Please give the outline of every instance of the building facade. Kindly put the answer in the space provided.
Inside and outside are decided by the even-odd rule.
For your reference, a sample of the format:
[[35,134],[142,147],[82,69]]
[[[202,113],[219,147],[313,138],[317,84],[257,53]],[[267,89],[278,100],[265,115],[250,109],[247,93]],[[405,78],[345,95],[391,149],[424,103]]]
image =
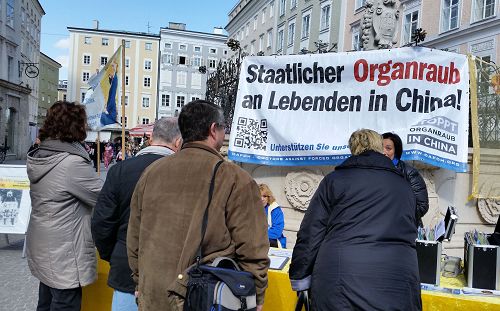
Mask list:
[[37,134],[37,116],[39,85],[38,71],[39,67],[41,18],[46,14],[38,0],[0,0],[0,146],[6,145],[10,148],[7,155],[17,159],[26,158],[26,151],[34,140]]
[[38,111],[37,124],[41,127],[46,117],[47,111],[54,102],[57,101],[58,96],[58,92],[59,70],[62,66],[58,62],[41,52],[40,57],[39,92]]
[[[222,29],[215,28],[213,33],[205,33],[186,30],[185,24],[179,23],[169,23],[169,27],[161,28],[160,33],[161,40],[160,47],[161,63],[159,69],[158,117],[159,118],[166,116],[174,116],[179,113],[182,106],[195,99],[205,98],[207,75],[214,71],[219,61],[224,61],[228,56],[228,48],[225,44],[228,37],[222,34]],[[204,73],[198,69],[203,65],[208,70]]]
[[[99,29],[98,22],[94,20],[94,29],[68,27],[70,35],[70,55],[67,86],[67,100],[72,101],[82,102],[88,87],[88,80],[96,71],[102,68],[113,55],[121,44],[123,38],[125,42],[125,117],[124,122],[127,129],[142,124],[148,124],[155,121],[157,104],[159,47],[160,37],[153,34]],[[121,120],[121,106],[117,107],[119,118]]]
[[337,51],[342,30],[340,24],[343,1],[325,0],[321,1],[299,0],[262,0],[258,1],[240,0],[236,6],[229,12],[229,21],[226,27],[229,37],[238,40],[244,52],[249,55],[255,55],[260,52],[264,55],[271,55],[276,54],[280,55],[316,52],[333,52]]
[[57,94],[57,100],[62,101],[66,101],[67,99],[67,89],[68,81],[66,80],[60,80],[58,81]]
[[[266,55],[271,55],[276,53],[276,27],[275,0],[259,0],[255,1],[247,0],[240,0],[228,14],[229,21],[225,28],[229,37],[236,40],[240,43],[241,51],[247,55],[255,55],[260,52]],[[231,56],[237,56],[238,51],[234,51]]]
[[[425,41],[420,45],[464,54],[471,53],[486,60],[497,62],[500,56],[499,42],[500,38],[500,0],[400,0],[400,28],[397,47],[412,44],[414,29],[423,28],[427,33]],[[347,1],[345,8],[345,20],[344,51],[360,50],[360,25],[365,9],[365,0]]]

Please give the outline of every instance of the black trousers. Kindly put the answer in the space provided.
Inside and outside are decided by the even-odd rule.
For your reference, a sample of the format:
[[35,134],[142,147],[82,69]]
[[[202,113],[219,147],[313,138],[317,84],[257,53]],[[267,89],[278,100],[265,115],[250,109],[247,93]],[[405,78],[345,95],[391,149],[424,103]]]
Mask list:
[[36,311],[80,311],[81,309],[82,291],[81,287],[70,289],[58,289],[52,288],[40,282],[39,289],[39,296],[38,305]]

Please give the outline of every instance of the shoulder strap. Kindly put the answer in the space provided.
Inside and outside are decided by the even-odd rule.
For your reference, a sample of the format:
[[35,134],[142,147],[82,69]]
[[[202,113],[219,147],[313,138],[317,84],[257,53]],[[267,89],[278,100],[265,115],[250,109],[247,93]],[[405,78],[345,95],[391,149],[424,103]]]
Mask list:
[[215,165],[212,176],[209,189],[208,203],[205,209],[202,224],[201,235],[201,239],[200,244],[197,251],[196,256],[197,265],[199,265],[200,261],[203,257],[202,246],[207,227],[208,219],[208,209],[211,203],[212,197],[213,195],[215,178],[217,170],[224,161],[221,160]]

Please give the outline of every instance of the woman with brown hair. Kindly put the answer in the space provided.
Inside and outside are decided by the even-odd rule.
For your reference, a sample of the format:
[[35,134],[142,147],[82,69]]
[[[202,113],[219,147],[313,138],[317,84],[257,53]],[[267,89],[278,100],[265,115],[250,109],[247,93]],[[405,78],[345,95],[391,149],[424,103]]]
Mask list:
[[259,184],[259,188],[261,193],[261,199],[264,206],[268,224],[268,236],[271,247],[286,248],[286,238],[283,234],[284,226],[284,216],[283,212],[281,208],[278,204],[273,194],[268,185],[264,184]]
[[30,192],[32,208],[26,241],[28,264],[33,275],[40,281],[37,311],[81,310],[82,287],[93,283],[97,278],[96,264],[96,253],[91,234],[91,214],[103,183],[93,171],[90,158],[83,144],[86,137],[87,118],[84,106],[70,102],[58,101],[48,111],[46,119],[39,133],[41,143],[39,147],[28,154],[27,169],[30,185]]

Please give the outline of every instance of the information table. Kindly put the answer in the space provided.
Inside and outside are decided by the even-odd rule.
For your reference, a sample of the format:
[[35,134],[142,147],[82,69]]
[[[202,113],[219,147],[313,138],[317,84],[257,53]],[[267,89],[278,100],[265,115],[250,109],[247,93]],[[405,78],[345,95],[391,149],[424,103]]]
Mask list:
[[[423,311],[428,311],[455,310],[472,311],[476,310],[487,311],[493,310],[500,311],[500,298],[494,297],[471,296],[467,295],[456,295],[422,290]],[[288,275],[288,263],[283,270],[269,270],[269,280],[268,288],[266,292],[264,308],[265,311],[293,311],[297,300],[296,292],[292,291]],[[111,305],[113,290],[107,286],[107,280],[109,269],[109,263],[99,259],[98,264],[98,278],[97,282],[83,288],[83,292],[82,311],[107,311],[111,310]],[[452,279],[448,278],[441,278],[441,287],[448,288],[460,288],[465,286],[465,281],[462,274],[461,277]]]

